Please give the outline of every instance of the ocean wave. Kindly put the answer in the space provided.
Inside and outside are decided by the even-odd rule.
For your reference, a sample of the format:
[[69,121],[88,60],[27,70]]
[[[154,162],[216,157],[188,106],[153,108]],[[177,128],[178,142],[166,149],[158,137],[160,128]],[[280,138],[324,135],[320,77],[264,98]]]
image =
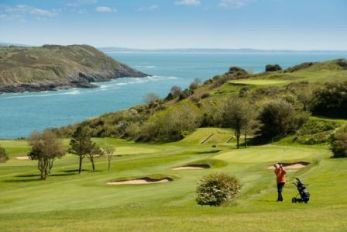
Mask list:
[[158,66],[150,65],[139,65],[135,66],[137,68],[142,69],[140,68],[149,69],[153,69],[157,67]]
[[[73,90],[63,93],[60,94],[62,95],[79,95],[81,92],[77,89],[71,89]],[[59,95],[58,93],[57,95]]]

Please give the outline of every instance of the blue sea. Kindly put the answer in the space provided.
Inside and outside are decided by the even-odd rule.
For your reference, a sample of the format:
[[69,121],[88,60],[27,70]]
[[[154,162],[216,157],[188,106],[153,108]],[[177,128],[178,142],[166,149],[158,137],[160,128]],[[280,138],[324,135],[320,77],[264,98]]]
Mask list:
[[100,88],[92,89],[74,89],[46,92],[6,94],[0,95],[0,138],[15,138],[27,136],[34,131],[39,131],[49,127],[58,127],[77,122],[109,112],[120,110],[134,105],[143,103],[143,97],[150,92],[155,93],[162,97],[166,96],[171,87],[175,85],[185,88],[195,79],[205,80],[227,71],[230,66],[238,66],[254,73],[263,71],[266,64],[280,64],[283,68],[308,61],[319,61],[340,58],[347,58],[347,52],[239,52],[115,52],[106,53],[116,59],[152,76],[144,78],[123,78],[107,82],[97,83]]

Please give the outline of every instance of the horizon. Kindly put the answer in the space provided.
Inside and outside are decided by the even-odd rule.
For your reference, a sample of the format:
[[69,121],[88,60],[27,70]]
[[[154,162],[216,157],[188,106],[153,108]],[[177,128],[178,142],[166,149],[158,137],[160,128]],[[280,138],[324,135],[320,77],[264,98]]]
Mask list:
[[[322,49],[305,50],[287,49],[267,49],[245,48],[218,48],[204,47],[198,48],[190,47],[184,48],[180,47],[168,48],[137,48],[129,47],[107,46],[96,46],[94,47],[100,50],[105,50],[109,49],[129,51],[141,51],[145,52],[150,51],[188,51],[192,50],[201,51],[231,51],[254,52],[339,52],[347,52],[347,49],[336,50]],[[37,45],[25,44],[21,44],[5,42],[0,42],[0,47],[2,46],[7,47],[5,46],[24,47],[41,47],[46,45],[61,46],[83,46],[81,45],[94,46],[89,44],[51,44],[49,43]]]
[[156,0],[113,1],[107,0],[47,1],[43,2],[38,0],[4,0],[0,5],[0,32],[4,42],[16,44],[29,44],[36,46],[47,44],[67,45],[72,44],[87,44],[97,47],[110,47],[151,50],[206,49],[237,49],[305,51],[347,51],[347,3],[342,0],[325,1],[301,0],[288,1],[280,0],[173,0],[162,1]]

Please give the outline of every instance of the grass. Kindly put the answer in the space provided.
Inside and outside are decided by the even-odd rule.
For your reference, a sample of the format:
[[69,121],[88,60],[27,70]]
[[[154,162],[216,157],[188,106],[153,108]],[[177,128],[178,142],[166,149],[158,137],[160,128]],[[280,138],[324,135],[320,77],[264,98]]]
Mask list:
[[[107,163],[104,157],[98,158],[96,166],[98,171],[92,174],[89,162],[85,160],[85,171],[80,175],[76,174],[77,158],[71,154],[56,162],[52,174],[47,181],[39,181],[35,162],[28,160],[17,160],[16,156],[22,156],[29,149],[25,141],[0,141],[1,145],[10,153],[10,160],[4,164],[0,164],[0,223],[1,231],[158,231],[344,231],[347,226],[345,218],[347,214],[347,199],[344,194],[347,190],[347,159],[330,159],[331,154],[327,146],[307,146],[290,143],[282,143],[238,149],[234,149],[234,143],[226,144],[224,139],[232,135],[231,131],[212,128],[197,129],[197,131],[180,142],[164,144],[140,144],[112,138],[96,139],[97,144],[116,147],[118,156],[113,159],[111,171],[106,171]],[[198,206],[195,202],[195,191],[198,180],[203,176],[213,172],[225,172],[239,178],[242,184],[242,190],[237,199],[227,206],[217,208]],[[281,203],[275,202],[276,194],[274,175],[267,167],[277,161],[289,162],[302,161],[311,162],[309,166],[296,172],[289,172],[284,194],[285,202]],[[161,184],[132,186],[106,186],[108,181],[120,178],[145,177],[143,176],[169,176],[174,178],[173,182]],[[296,190],[291,183],[295,177],[299,177],[309,184],[312,200],[308,205],[290,203],[290,198],[296,195]],[[213,168],[201,170],[186,170],[176,171],[171,168],[192,163],[209,163]],[[217,144],[217,148],[213,148],[211,143],[200,144],[202,140],[212,133],[217,134],[212,144]]]

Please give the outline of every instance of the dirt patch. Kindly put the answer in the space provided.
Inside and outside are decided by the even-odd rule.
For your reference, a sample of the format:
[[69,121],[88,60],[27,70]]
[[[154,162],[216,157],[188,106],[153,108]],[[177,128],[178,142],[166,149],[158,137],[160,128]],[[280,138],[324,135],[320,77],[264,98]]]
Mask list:
[[[284,169],[292,170],[296,170],[301,169],[305,167],[310,164],[309,162],[305,162],[301,161],[303,162],[286,163],[282,163],[282,165],[286,168]],[[275,169],[273,165],[272,165],[267,168],[273,170]]]
[[150,184],[167,183],[173,181],[173,179],[169,177],[159,178],[155,178],[145,177],[143,178],[139,178],[127,180],[116,180],[108,182],[106,183],[109,185],[139,185]]
[[210,165],[206,164],[190,164],[192,165],[187,165],[179,167],[174,168],[171,170],[199,170],[206,169],[210,168]]
[[15,158],[18,160],[29,160],[29,157],[27,156],[19,156]]

